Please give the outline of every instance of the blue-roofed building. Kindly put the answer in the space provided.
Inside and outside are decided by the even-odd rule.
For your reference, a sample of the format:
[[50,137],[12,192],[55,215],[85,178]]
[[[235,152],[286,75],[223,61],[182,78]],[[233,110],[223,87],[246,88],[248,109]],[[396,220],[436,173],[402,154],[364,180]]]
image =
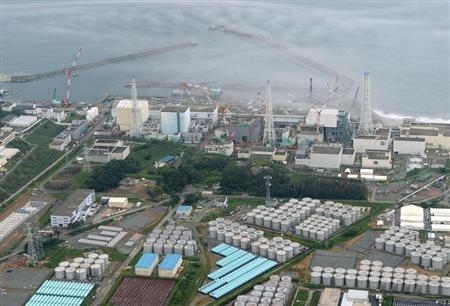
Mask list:
[[167,165],[170,165],[175,162],[176,158],[177,157],[170,155],[168,155],[162,158],[158,161],[155,164],[155,168],[159,168],[163,167]]
[[157,254],[149,253],[144,253],[141,257],[137,263],[135,267],[135,274],[141,276],[150,276],[157,265],[158,261],[158,256]]
[[179,206],[176,213],[180,216],[190,216],[192,212],[193,209],[192,206],[186,205],[182,205],[180,206]]
[[182,256],[178,254],[167,254],[161,263],[159,267],[159,276],[161,277],[174,278],[178,270],[182,263]]

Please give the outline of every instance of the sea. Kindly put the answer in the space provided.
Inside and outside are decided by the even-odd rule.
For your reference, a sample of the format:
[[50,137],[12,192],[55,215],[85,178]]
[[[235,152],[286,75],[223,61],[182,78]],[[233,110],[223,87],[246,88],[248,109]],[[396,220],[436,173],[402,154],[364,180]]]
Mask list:
[[[109,95],[129,95],[129,89],[123,86],[134,77],[137,81],[180,82],[216,81],[223,85],[236,84],[252,87],[263,86],[267,79],[282,92],[286,88],[308,89],[310,76],[314,78],[314,87],[323,88],[340,87],[334,77],[327,76],[305,64],[292,61],[280,52],[251,40],[229,34],[207,30],[212,25],[219,25],[263,36],[354,81],[356,86],[362,86],[364,72],[369,72],[371,78],[370,89],[372,105],[376,113],[389,118],[412,116],[425,120],[450,121],[450,2],[429,0],[419,1],[371,0],[283,1],[172,1],[78,0],[0,0],[0,74],[22,74],[42,72],[69,66],[77,50],[83,48],[78,64],[189,41],[199,42],[197,47],[79,72],[72,81],[72,100],[98,103]],[[26,83],[0,83],[1,88],[22,88],[13,98],[31,100],[51,100],[55,87],[58,99],[64,94],[65,76],[58,77]],[[274,104],[283,103],[285,99],[291,99],[293,103],[304,98],[274,91]],[[139,95],[171,95],[167,89],[140,88]]]

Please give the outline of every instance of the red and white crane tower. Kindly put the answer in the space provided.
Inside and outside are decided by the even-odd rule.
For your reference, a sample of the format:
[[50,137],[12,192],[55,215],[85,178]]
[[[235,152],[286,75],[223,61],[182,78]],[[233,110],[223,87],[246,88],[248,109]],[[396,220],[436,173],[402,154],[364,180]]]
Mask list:
[[69,107],[71,103],[70,101],[71,89],[71,82],[73,74],[73,72],[75,69],[77,61],[81,53],[82,49],[81,47],[77,52],[72,63],[71,67],[65,69],[65,73],[67,81],[66,82],[66,92],[65,96],[63,100],[63,107]]

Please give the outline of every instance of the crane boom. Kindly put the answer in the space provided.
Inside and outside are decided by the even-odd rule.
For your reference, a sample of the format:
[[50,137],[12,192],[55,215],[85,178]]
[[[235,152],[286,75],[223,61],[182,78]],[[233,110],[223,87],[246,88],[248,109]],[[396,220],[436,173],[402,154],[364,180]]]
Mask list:
[[67,68],[66,68],[65,72],[67,80],[66,83],[66,94],[64,98],[63,105],[64,107],[68,107],[70,104],[71,87],[71,83],[73,72],[75,69],[77,61],[79,58],[81,54],[82,49],[80,48],[77,52],[72,63],[71,67]]

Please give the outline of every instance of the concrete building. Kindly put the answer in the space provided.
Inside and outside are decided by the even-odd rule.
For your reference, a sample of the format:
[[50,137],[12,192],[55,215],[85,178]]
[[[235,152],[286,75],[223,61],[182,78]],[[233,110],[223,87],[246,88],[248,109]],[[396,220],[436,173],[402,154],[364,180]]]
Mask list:
[[389,150],[391,145],[392,140],[391,133],[391,128],[380,128],[374,131],[374,135],[360,136],[355,136],[353,139],[353,147],[356,153],[363,153],[367,150]]
[[69,133],[71,136],[72,140],[77,140],[87,131],[89,127],[88,122],[87,120],[72,120],[70,126],[65,129],[65,133]]
[[64,151],[66,148],[70,143],[72,139],[70,134],[68,133],[62,132],[54,138],[52,142],[49,144],[49,148],[54,149],[60,151]]
[[136,265],[134,269],[135,270],[135,274],[139,276],[151,276],[154,270],[158,263],[158,255],[151,253],[143,253]]
[[341,292],[342,291],[338,288],[326,288],[322,291],[318,304],[318,306],[338,306],[339,304]]
[[212,122],[212,124],[216,124],[218,121],[218,106],[206,107],[202,107],[194,106],[196,107],[191,107],[191,119],[194,120],[207,120]]
[[57,110],[53,108],[42,108],[41,110],[41,114],[44,118],[58,122],[62,121],[66,118],[67,114],[64,109],[59,109]]
[[193,207],[189,205],[182,205],[178,207],[176,213],[179,216],[186,216],[184,217],[190,216],[193,210]]
[[238,149],[237,153],[237,157],[240,159],[249,159],[250,157],[250,150],[246,148],[241,148],[239,149]]
[[12,112],[16,107],[17,106],[16,103],[12,102],[6,102],[2,104],[1,105],[1,110],[4,112]]
[[182,256],[178,254],[167,254],[159,266],[159,277],[170,278],[174,278],[176,274],[182,263]]
[[108,201],[108,207],[111,208],[120,209],[124,209],[128,207],[128,198],[124,197],[110,197]]
[[259,117],[237,117],[231,118],[227,128],[227,135],[235,141],[239,142],[248,143],[246,142],[254,143],[259,142],[262,138],[263,126],[263,119]]
[[161,111],[161,133],[165,134],[186,133],[188,132],[190,127],[191,119],[190,107],[186,106],[165,106]]
[[[121,131],[129,132],[132,126],[132,123],[134,119],[134,115],[133,112],[134,108],[134,104],[133,100],[129,99],[123,99],[118,102],[116,106],[112,110],[112,115],[116,120],[118,126]],[[137,99],[137,111],[138,125],[141,125],[145,123],[149,117],[149,104],[147,100],[143,100]]]
[[4,146],[8,145],[11,141],[15,139],[15,135],[16,135],[14,131],[0,131],[0,146]]
[[89,148],[85,157],[87,161],[91,162],[106,163],[112,160],[125,160],[130,153],[130,147],[122,144],[124,142],[116,140],[114,141],[110,140],[100,139],[90,148]]
[[72,224],[76,222],[84,222],[89,212],[91,206],[95,201],[95,190],[91,189],[78,189],[71,194],[63,203],[56,205],[51,214],[51,227],[61,227],[65,228]]
[[370,301],[369,300],[369,292],[365,290],[359,290],[349,289],[347,293],[344,293],[343,297],[342,298],[341,306],[370,306],[372,305]]
[[425,151],[426,147],[426,143],[425,138],[415,137],[399,137],[394,139],[393,144],[393,150],[394,154],[399,154],[419,156],[426,157],[426,153]]
[[176,160],[177,159],[176,157],[171,155],[167,155],[159,160],[160,161],[155,162],[155,168],[157,168],[157,169],[165,166],[169,166],[173,164]]
[[[335,109],[324,109],[320,111],[320,125],[323,129],[323,141],[328,142],[344,142],[350,140],[351,134],[350,114],[346,111]],[[306,117],[305,122],[306,126],[310,126],[315,127],[319,122],[319,117],[318,110],[311,108]]]
[[275,153],[272,157],[272,160],[278,162],[282,163],[286,163],[288,158],[288,152],[285,150],[281,149],[277,149]]
[[2,167],[7,164],[8,161],[12,158],[18,153],[19,153],[19,149],[15,148],[6,148],[5,146],[1,146],[0,144],[0,167]]
[[234,146],[233,142],[227,142],[223,143],[211,143],[206,145],[205,147],[205,151],[206,153],[215,154],[219,154],[227,156],[231,156],[233,154],[234,150]]
[[37,122],[38,118],[37,116],[29,116],[23,115],[11,120],[8,124],[9,126],[17,128],[25,128],[29,127],[35,123]]
[[413,122],[408,122],[410,123],[405,123],[400,126],[401,136],[404,137],[415,137],[424,138],[426,143],[426,148],[433,148],[450,149],[450,124],[423,123]]
[[341,161],[341,166],[353,166],[355,162],[355,150],[351,148],[345,148],[342,150]]
[[274,147],[269,147],[255,146],[250,149],[250,156],[251,158],[260,159],[265,159],[272,160],[276,152],[276,148]]
[[313,168],[336,169],[340,168],[342,164],[342,154],[343,148],[341,144],[315,144],[310,150],[310,151],[305,153],[305,155],[296,154],[295,160],[295,164],[298,165],[305,166]]
[[366,150],[366,151],[362,156],[362,167],[365,168],[391,169],[392,167],[392,163],[391,154],[390,150]]

